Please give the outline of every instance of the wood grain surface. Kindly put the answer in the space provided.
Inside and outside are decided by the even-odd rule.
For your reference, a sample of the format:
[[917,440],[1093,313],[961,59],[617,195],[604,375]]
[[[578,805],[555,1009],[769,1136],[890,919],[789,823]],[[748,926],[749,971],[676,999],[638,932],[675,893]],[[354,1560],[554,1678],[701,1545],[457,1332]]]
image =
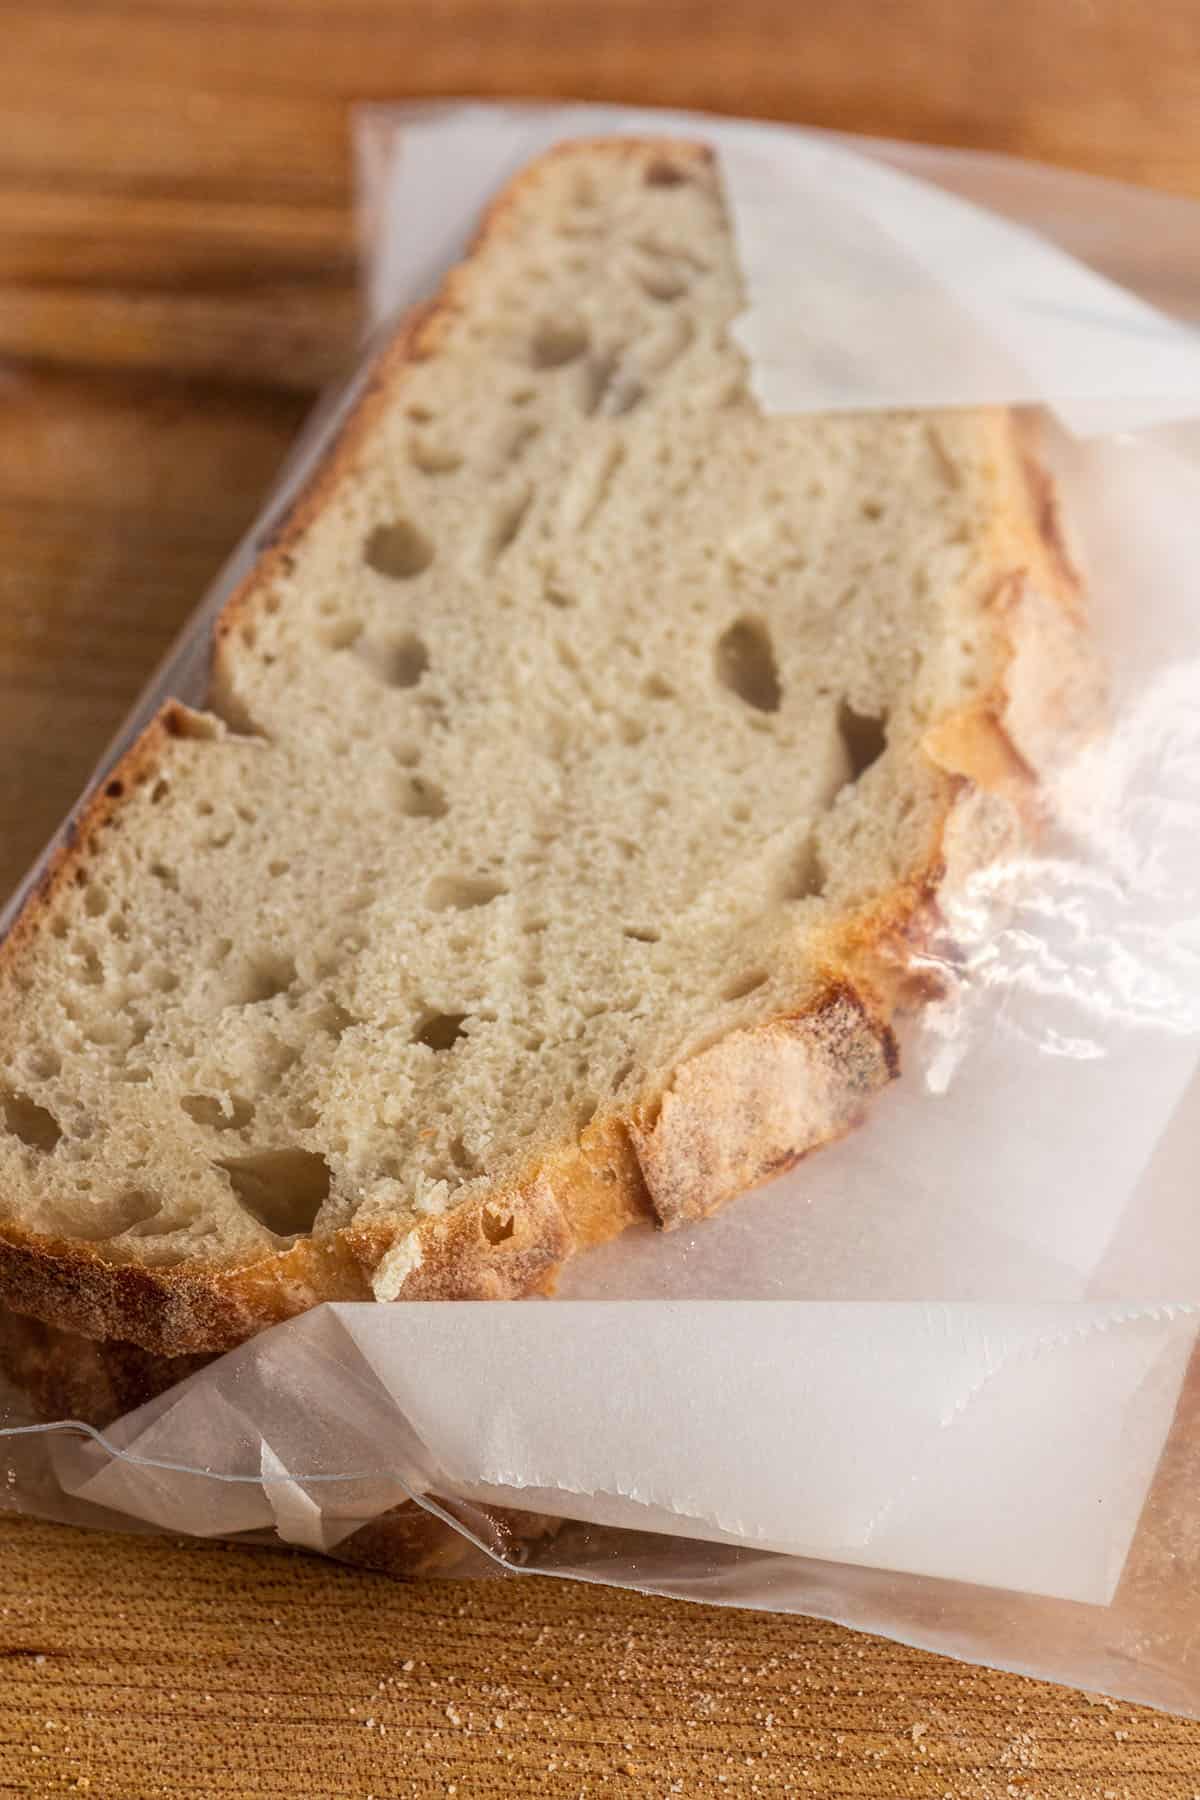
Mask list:
[[[219,0],[28,0],[0,5],[0,886],[11,886],[68,804],[129,702],[255,509],[317,386],[346,365],[357,323],[348,116],[353,101],[454,93],[565,94],[741,110],[851,129],[1021,152],[1200,195],[1200,9],[1193,0],[1005,0],[843,0],[838,7],[773,0]],[[241,1796],[815,1795],[893,1800],[1198,1800],[1200,1728],[792,1619],[699,1608],[541,1578],[408,1587],[300,1557],[82,1534],[25,1520],[0,1518],[0,1793],[228,1800]]]

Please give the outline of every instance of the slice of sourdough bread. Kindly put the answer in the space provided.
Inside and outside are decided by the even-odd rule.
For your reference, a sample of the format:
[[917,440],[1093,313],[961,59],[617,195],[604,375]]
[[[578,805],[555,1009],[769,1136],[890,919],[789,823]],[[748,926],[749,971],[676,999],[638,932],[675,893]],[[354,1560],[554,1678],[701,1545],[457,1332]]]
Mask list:
[[169,704],[82,812],[71,844],[25,910],[0,956],[0,1300],[52,1323],[173,1356],[216,1350],[323,1298],[516,1296],[541,1288],[571,1251],[646,1216],[667,1227],[695,1219],[844,1131],[894,1070],[895,946],[923,932],[945,888],[1023,829],[1041,768],[1089,711],[1089,662],[1077,595],[1020,422],[1004,412],[765,418],[728,329],[744,301],[716,164],[695,144],[571,144],[532,165],[495,203],[471,256],[383,356],[340,438],[218,624],[209,711]]

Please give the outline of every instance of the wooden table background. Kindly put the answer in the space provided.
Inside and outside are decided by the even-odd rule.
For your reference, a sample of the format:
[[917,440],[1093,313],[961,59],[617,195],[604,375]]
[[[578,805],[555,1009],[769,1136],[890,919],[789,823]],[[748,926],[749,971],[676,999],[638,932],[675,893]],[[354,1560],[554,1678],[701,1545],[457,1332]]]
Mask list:
[[[344,0],[0,0],[0,888],[11,885],[66,807],[145,676],[253,511],[318,385],[345,365],[356,323],[347,113],[354,100],[451,93],[554,93],[714,107],[879,133],[1016,151],[1200,195],[1200,9],[1194,0],[908,0],[842,0],[835,6],[772,0]],[[1200,1728],[795,1620],[699,1608],[547,1580],[402,1586],[295,1556],[102,1537],[0,1519],[0,1794],[89,1793],[98,1800],[264,1796],[807,1794],[941,1800],[1198,1800]]]

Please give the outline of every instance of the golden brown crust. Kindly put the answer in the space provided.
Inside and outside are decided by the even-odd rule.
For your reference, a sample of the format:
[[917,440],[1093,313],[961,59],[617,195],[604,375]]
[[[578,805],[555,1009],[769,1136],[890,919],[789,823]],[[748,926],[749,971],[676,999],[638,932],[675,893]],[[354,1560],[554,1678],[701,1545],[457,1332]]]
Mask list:
[[0,1304],[93,1338],[116,1337],[131,1340],[163,1356],[228,1350],[260,1330],[326,1300],[370,1299],[372,1294],[342,1236],[298,1242],[293,1248],[241,1266],[161,1267],[106,1261],[91,1244],[30,1234],[8,1223],[0,1225]]
[[803,1013],[732,1033],[682,1065],[652,1109],[637,1109],[631,1132],[657,1220],[666,1230],[703,1218],[737,1195],[787,1170],[812,1150],[839,1137],[854,1124],[872,1095],[898,1072],[897,1046],[890,1027],[855,987],[839,983]]
[[172,729],[170,723],[182,709],[170,702],[146,728],[109,772],[86,792],[64,829],[61,841],[6,937],[0,943],[0,958],[11,966],[17,962],[40,930],[59,891],[76,879],[106,832],[121,815],[122,802],[129,791],[145,783],[156,771],[164,742]]
[[[404,1299],[435,1300],[515,1299],[549,1290],[566,1258],[583,1248],[609,1240],[635,1221],[653,1218],[653,1207],[626,1119],[611,1113],[592,1121],[574,1142],[538,1153],[521,1173],[444,1215],[426,1220],[409,1235],[415,1264],[399,1291]],[[351,1227],[345,1235],[367,1278],[377,1280],[395,1240],[394,1227]]]
[[167,1358],[153,1354],[136,1344],[117,1340],[103,1342],[59,1329],[32,1318],[0,1308],[0,1373],[19,1391],[33,1416],[42,1421],[77,1420],[101,1430],[117,1418],[162,1393],[211,1360],[207,1354]]
[[[453,1211],[415,1224],[402,1244],[397,1296],[416,1298],[510,1298],[544,1289],[572,1250],[616,1234],[634,1219],[652,1217],[664,1228],[697,1218],[849,1128],[872,1093],[895,1073],[895,1047],[887,1017],[906,995],[902,973],[911,949],[937,923],[940,894],[1003,833],[1005,819],[1024,820],[1032,809],[1039,773],[1027,739],[1033,721],[1052,742],[1068,709],[1087,715],[1087,699],[1059,699],[1043,673],[1080,646],[1078,582],[1062,548],[1051,487],[1035,457],[1028,420],[998,411],[991,418],[995,466],[1007,482],[996,530],[994,614],[1001,672],[977,702],[929,732],[925,752],[943,775],[940,831],[922,869],[842,922],[827,943],[828,982],[816,1000],[732,1034],[681,1064],[664,1089],[642,1095],[628,1112],[595,1120],[574,1143],[539,1150],[523,1173]],[[323,1299],[368,1299],[396,1242],[394,1226],[355,1226],[239,1267],[152,1268],[106,1262],[91,1246],[40,1238],[0,1225],[0,1301],[94,1337],[127,1338],[166,1356],[222,1349]],[[370,373],[354,405],[296,500],[273,526],[255,568],[228,601],[215,627],[215,683],[235,629],[291,564],[295,545],[353,464],[365,439],[413,363],[434,354],[471,277],[465,265],[450,274],[435,302],[408,317]],[[150,774],[177,709],[167,706],[87,802],[75,828],[0,953],[12,961],[33,938],[59,886],[74,877],[102,833],[118,821],[123,790]],[[665,180],[681,179],[712,156],[702,145],[604,141],[607,154],[650,156]],[[475,245],[503,229],[520,191],[541,178],[538,162],[492,203]]]

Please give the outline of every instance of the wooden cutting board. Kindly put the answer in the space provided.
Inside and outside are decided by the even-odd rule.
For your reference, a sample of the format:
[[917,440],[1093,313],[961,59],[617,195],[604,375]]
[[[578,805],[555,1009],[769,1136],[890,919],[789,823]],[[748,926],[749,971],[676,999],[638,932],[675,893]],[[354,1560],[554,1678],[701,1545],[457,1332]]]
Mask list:
[[[0,168],[0,887],[10,887],[68,805],[133,696],[256,507],[318,384],[345,365],[356,321],[347,116],[351,101],[447,93],[559,93],[741,110],[826,125],[1024,152],[1200,195],[1200,7],[1183,0],[1137,9],[1115,0],[845,0],[837,7],[765,0],[720,7],[689,0],[82,0],[4,6]],[[82,1534],[25,1520],[0,1518],[0,1794],[88,1793],[99,1800],[354,1796],[815,1795],[876,1800],[1198,1800],[1200,1727],[954,1663],[802,1620],[701,1608],[538,1578],[407,1587],[298,1556]]]

